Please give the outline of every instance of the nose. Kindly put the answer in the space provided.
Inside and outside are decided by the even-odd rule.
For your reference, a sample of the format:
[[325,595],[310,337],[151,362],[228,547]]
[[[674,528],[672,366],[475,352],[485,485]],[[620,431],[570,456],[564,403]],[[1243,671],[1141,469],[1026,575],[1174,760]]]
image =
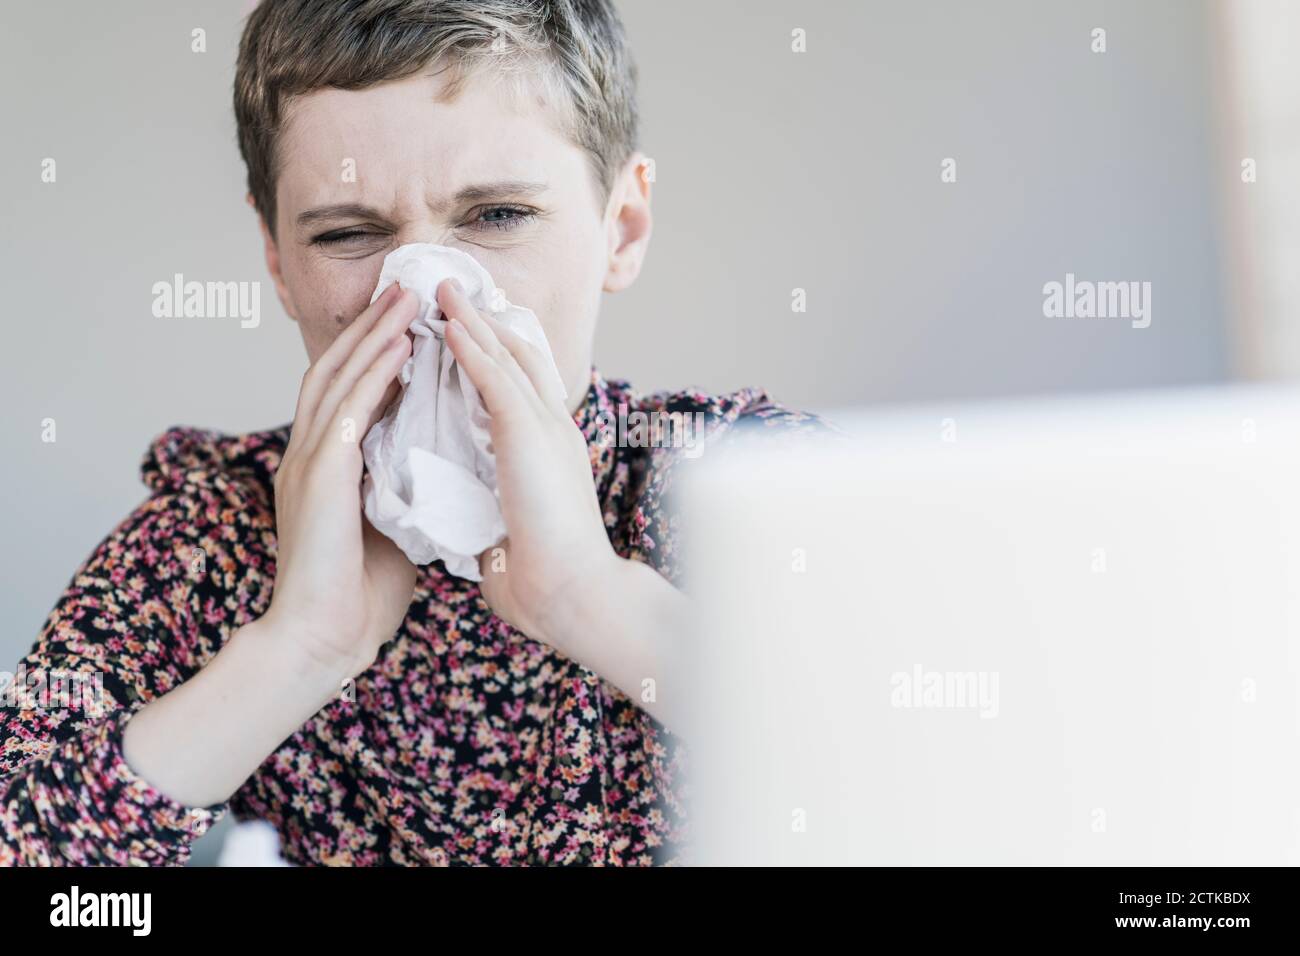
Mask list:
[[426,216],[418,219],[410,219],[402,223],[395,236],[398,245],[422,243],[445,245],[452,241],[454,231],[444,223],[440,223]]

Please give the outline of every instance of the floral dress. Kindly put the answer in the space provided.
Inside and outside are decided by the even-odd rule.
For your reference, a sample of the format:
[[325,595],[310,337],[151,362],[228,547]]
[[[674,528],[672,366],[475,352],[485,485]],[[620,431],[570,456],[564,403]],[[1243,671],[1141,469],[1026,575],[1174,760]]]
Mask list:
[[[237,436],[190,428],[173,428],[154,440],[141,469],[151,496],[102,542],[73,577],[19,669],[27,674],[92,674],[102,689],[101,707],[0,707],[0,865],[183,865],[194,841],[226,813],[275,825],[285,859],[300,865],[650,865],[676,862],[688,840],[685,746],[634,701],[584,667],[519,632],[491,613],[475,583],[447,575],[439,562],[420,568],[413,599],[403,624],[350,691],[325,706],[280,745],[226,802],[204,807],[182,805],[151,786],[123,758],[122,733],[130,714],[194,676],[239,628],[267,611],[276,575],[276,538],[272,478],[288,441],[289,426]],[[741,424],[803,431],[825,427],[817,418],[778,406],[757,388],[715,397],[694,391],[642,394],[593,370],[587,394],[573,418],[587,440],[595,486],[613,548],[681,585],[682,549],[668,494],[675,477],[703,449],[742,432]],[[655,412],[703,424],[695,455],[641,425]]]

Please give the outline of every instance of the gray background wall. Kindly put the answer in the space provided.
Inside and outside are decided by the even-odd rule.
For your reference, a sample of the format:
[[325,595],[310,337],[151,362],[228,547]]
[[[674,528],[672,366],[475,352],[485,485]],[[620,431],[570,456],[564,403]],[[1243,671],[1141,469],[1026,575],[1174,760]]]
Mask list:
[[[831,2],[624,0],[620,5],[641,67],[645,150],[656,160],[655,233],[646,271],[634,289],[607,299],[598,340],[597,364],[646,388],[698,385],[714,391],[761,383],[784,402],[815,409],[913,399],[1114,388],[1220,380],[1229,374],[1209,12],[1201,2]],[[0,355],[4,391],[0,670],[23,654],[78,562],[143,496],[137,464],[151,436],[178,422],[239,432],[288,421],[305,359],[295,326],[282,315],[266,275],[235,142],[229,95],[243,4],[209,2],[49,3],[6,4],[0,34],[0,210],[6,341]],[[1052,322],[1042,317],[1042,285],[1071,271],[1083,278],[1152,281],[1155,320],[1143,331],[1122,322]],[[244,331],[236,321],[154,319],[151,285],[178,272],[191,279],[264,282],[262,327]],[[1089,31],[1107,28],[1109,52],[1089,52]],[[942,158],[957,158],[958,183],[940,183]],[[190,52],[190,30],[207,29],[207,53]],[[58,442],[40,442],[40,421],[57,419]],[[40,182],[43,158],[57,159],[58,183]],[[791,313],[792,288],[806,289],[808,312]],[[791,53],[790,33],[807,30],[807,53]]]

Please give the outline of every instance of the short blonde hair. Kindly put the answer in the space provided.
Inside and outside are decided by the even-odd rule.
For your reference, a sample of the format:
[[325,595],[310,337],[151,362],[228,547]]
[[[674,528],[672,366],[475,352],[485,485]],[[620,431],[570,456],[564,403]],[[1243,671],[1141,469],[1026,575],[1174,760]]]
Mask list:
[[234,105],[240,150],[248,170],[248,192],[274,235],[276,211],[275,190],[279,166],[275,147],[289,99],[324,87],[354,90],[406,77],[434,63],[448,70],[446,96],[454,97],[468,77],[486,69],[499,77],[526,76],[542,83],[567,136],[588,154],[601,203],[607,199],[617,172],[637,147],[636,69],[619,19],[610,0],[264,0],[248,17],[241,39],[234,85]]

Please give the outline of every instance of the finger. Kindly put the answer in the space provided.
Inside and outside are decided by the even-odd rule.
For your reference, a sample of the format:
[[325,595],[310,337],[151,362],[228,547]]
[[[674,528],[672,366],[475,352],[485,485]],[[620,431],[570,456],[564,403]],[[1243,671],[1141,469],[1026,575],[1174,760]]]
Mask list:
[[474,339],[459,320],[453,318],[448,320],[446,331],[447,341],[458,364],[469,375],[470,379],[481,395],[490,415],[495,419],[507,422],[532,413],[532,407],[522,394],[517,385],[499,363],[493,360]]
[[402,291],[395,282],[351,322],[309,369],[304,376],[293,421],[302,428],[291,430],[291,441],[298,435],[300,443],[310,431],[310,424],[314,417],[321,398],[336,373],[361,339],[392,306]]
[[340,403],[337,418],[339,422],[350,420],[355,423],[363,423],[363,428],[353,430],[347,441],[341,429],[336,439],[324,441],[322,449],[348,450],[359,446],[367,431],[382,414],[384,407],[384,399],[402,366],[410,354],[412,344],[409,338],[400,334],[390,341],[367,369],[357,379],[352,388]]
[[342,423],[345,416],[339,414],[340,405],[361,377],[382,354],[399,338],[411,344],[405,333],[418,311],[419,299],[414,293],[404,291],[389,311],[382,316],[356,346],[334,377],[320,401],[314,418],[309,427],[306,449],[314,448],[329,431]]
[[538,347],[491,314],[484,314],[483,318],[496,335],[497,339],[504,345],[527,376],[535,391],[553,412],[568,414],[564,403],[565,395],[552,360]]
[[[359,434],[362,438],[381,419],[401,393],[401,386],[396,374],[388,384],[379,401],[372,412],[367,418],[364,427]],[[413,340],[407,335],[408,348],[413,345]],[[408,350],[406,358],[410,355]],[[397,371],[400,371],[400,364]]]
[[[347,416],[340,414],[340,406],[356,384],[372,365],[382,357],[398,338],[406,339],[409,345],[411,340],[404,334],[419,308],[418,298],[413,293],[402,291],[395,299],[393,305],[370,329],[356,345],[334,377],[319,402],[314,419],[310,425],[306,443],[308,448],[315,448],[335,428],[341,428]],[[358,420],[353,419],[354,430]]]
[[540,407],[539,399],[527,376],[506,347],[500,341],[479,312],[455,280],[445,280],[440,285],[437,293],[440,306],[448,317],[458,319],[490,360],[498,364],[526,399]]

